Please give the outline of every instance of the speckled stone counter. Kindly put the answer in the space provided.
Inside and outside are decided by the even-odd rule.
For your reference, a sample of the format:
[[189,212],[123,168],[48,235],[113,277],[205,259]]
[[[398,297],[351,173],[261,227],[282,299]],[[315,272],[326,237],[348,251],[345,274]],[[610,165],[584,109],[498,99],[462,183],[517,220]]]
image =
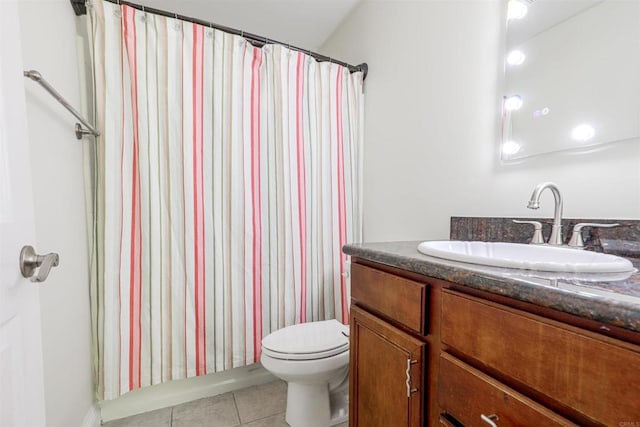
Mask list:
[[602,323],[604,327],[610,325],[640,332],[640,272],[624,278],[594,274],[564,274],[486,267],[447,261],[423,255],[417,251],[418,241],[344,245],[343,251],[348,255],[431,277],[457,283],[473,288],[575,315]]
[[[606,253],[629,258],[634,263],[640,264],[640,221],[624,219],[577,219],[567,218],[562,221],[563,236],[565,245],[569,241],[574,225],[580,223],[591,223],[620,224],[616,227],[610,228],[586,227],[582,232],[586,249]],[[450,240],[477,241],[497,241],[519,243],[528,243],[532,236],[533,229],[531,225],[513,223],[513,218],[485,217],[451,217],[450,224]],[[548,239],[553,221],[551,218],[516,218],[520,220],[535,220],[542,223],[543,235]]]

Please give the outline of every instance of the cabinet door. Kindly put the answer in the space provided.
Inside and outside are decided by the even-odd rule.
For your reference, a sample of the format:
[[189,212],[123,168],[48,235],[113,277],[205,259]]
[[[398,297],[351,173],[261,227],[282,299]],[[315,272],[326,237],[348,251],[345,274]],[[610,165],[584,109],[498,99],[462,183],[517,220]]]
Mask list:
[[351,307],[350,368],[350,427],[382,427],[423,426],[425,392],[424,356],[426,344],[361,309],[356,306]]

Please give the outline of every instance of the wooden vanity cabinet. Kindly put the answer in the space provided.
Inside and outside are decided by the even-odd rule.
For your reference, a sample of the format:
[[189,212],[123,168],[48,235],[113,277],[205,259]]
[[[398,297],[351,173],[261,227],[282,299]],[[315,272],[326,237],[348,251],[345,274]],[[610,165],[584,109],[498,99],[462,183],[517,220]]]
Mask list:
[[352,275],[350,395],[350,427],[457,426],[559,426],[605,426],[640,425],[640,345],[585,330],[584,319],[574,325],[552,319],[555,313],[537,306],[528,313],[526,304],[519,303],[509,306],[510,300],[476,291],[467,293],[463,286],[355,258],[352,262]]
[[351,268],[352,294],[350,337],[350,426],[371,427],[409,426],[420,427],[424,425],[425,404],[428,394],[425,389],[428,345],[424,337],[428,327],[428,285],[382,271],[353,263]]

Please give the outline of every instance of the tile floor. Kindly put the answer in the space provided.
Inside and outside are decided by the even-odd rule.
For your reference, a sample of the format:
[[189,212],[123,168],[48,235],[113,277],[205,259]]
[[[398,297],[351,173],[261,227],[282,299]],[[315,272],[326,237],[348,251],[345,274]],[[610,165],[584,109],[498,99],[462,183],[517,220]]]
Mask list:
[[[287,427],[285,420],[286,396],[286,383],[278,380],[273,382],[203,399],[145,413],[122,419],[111,421],[103,424],[104,427],[256,427]],[[346,422],[335,427],[349,427]]]

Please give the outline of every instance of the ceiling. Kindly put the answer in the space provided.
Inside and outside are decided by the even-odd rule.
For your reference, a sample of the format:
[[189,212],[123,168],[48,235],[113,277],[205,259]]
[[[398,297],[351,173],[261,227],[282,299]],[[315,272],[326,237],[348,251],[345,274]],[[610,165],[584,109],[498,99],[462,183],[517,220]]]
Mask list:
[[352,9],[357,5],[360,0],[130,0],[131,2],[211,22],[262,36],[298,47],[315,51],[323,44]]

